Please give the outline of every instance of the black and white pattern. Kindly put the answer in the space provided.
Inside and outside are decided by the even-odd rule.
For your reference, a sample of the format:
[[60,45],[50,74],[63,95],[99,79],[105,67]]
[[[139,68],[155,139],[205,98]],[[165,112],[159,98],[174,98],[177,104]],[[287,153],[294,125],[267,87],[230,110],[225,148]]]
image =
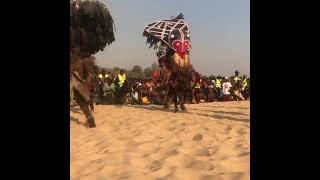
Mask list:
[[143,36],[147,37],[147,43],[149,43],[151,48],[153,45],[155,49],[156,48],[155,44],[161,41],[165,43],[169,46],[171,46],[168,41],[168,36],[173,30],[178,29],[179,29],[184,32],[190,32],[189,27],[187,23],[183,21],[184,18],[181,12],[178,16],[172,19],[167,19],[159,21],[157,21],[147,25],[144,29],[144,31]]

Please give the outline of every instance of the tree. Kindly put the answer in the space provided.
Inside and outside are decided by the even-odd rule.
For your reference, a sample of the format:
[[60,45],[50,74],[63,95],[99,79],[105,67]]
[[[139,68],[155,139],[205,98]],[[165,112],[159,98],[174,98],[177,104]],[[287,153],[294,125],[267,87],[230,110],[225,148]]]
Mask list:
[[102,71],[102,67],[101,66],[97,66],[98,68],[98,73],[101,73]]
[[118,74],[120,72],[120,68],[118,67],[113,67],[112,71],[114,74]]
[[114,71],[110,68],[106,68],[106,72],[109,73],[107,72],[111,72]]
[[143,78],[144,76],[142,70],[142,68],[140,66],[137,65],[133,66],[133,67],[131,71],[132,76],[135,78]]
[[153,71],[151,67],[146,67],[144,70],[144,76],[146,77],[150,77],[152,72]]
[[205,75],[201,77],[203,78],[201,79],[207,79],[209,78]]

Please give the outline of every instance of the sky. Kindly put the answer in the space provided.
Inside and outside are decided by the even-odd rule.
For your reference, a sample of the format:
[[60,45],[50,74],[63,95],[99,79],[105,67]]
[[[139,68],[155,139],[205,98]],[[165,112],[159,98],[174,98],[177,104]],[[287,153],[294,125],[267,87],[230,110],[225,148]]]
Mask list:
[[242,74],[250,75],[250,0],[99,0],[106,4],[115,22],[115,42],[108,46],[102,51],[95,54],[97,64],[103,67],[111,68],[116,66],[122,68],[131,68],[135,65],[139,65],[143,68],[150,66],[153,62],[157,62],[156,51],[145,44],[146,38],[142,36],[143,30],[146,25],[155,21],[169,18],[172,16],[177,16],[180,12],[184,14],[185,20],[190,25],[190,35],[192,47],[190,56],[192,64],[198,72],[204,75],[233,75],[236,69]]

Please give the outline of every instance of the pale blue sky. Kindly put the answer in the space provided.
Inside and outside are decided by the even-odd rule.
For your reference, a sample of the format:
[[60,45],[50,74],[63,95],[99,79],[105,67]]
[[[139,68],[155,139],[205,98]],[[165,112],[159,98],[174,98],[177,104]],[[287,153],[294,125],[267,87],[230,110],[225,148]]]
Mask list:
[[168,18],[171,16],[175,16],[182,12],[185,17],[185,21],[190,25],[192,49],[191,56],[191,61],[194,66],[201,74],[228,75],[233,74],[236,69],[248,75],[250,74],[250,0],[101,0],[101,2],[106,3],[114,19],[116,28],[115,36],[116,41],[105,48],[105,50],[96,54],[97,64],[108,68],[116,66],[126,68],[131,68],[135,65],[139,65],[144,68],[157,61],[155,50],[149,48],[145,43],[145,39],[142,35],[144,26],[154,21]]

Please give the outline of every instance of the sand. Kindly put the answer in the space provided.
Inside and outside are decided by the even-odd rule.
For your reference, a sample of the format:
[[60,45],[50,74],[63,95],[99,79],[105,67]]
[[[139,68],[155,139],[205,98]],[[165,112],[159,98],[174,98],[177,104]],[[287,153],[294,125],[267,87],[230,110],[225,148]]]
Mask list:
[[94,113],[97,128],[92,129],[86,128],[84,115],[78,107],[72,108],[70,126],[71,133],[70,168],[72,180],[107,180],[112,179],[162,180],[166,179],[173,180],[250,180],[250,101],[239,102],[217,102],[186,105],[188,113],[173,113],[173,107],[168,111],[162,110],[161,106],[152,105],[140,106],[131,106],[97,105]]

